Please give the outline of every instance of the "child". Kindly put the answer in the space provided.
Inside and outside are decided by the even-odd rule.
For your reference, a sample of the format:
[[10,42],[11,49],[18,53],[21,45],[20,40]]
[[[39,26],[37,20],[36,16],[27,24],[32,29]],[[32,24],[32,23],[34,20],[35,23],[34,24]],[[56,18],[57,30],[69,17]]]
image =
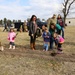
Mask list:
[[57,46],[57,47],[58,52],[56,53],[62,53],[62,45],[64,42],[64,41],[63,37],[56,33],[54,33],[53,36],[56,42]]
[[48,51],[49,44],[50,40],[50,34],[47,28],[45,28],[45,32],[44,30],[42,37],[43,35],[44,43],[44,50],[42,51]]
[[17,33],[15,33],[13,28],[11,28],[9,34],[8,35],[8,39],[10,43],[9,42],[10,46],[9,49],[13,49],[11,48],[15,49],[15,45],[14,41],[15,43],[16,34]]

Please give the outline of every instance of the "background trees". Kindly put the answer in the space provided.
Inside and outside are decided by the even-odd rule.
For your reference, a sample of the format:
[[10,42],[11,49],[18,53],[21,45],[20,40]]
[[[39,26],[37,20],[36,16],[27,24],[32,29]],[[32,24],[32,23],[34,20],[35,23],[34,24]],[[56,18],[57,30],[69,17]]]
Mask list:
[[63,6],[63,10],[62,10],[64,18],[64,23],[66,20],[66,18],[70,12],[71,8],[71,7],[73,4],[74,2],[75,4],[75,0],[64,0],[63,4],[62,2]]

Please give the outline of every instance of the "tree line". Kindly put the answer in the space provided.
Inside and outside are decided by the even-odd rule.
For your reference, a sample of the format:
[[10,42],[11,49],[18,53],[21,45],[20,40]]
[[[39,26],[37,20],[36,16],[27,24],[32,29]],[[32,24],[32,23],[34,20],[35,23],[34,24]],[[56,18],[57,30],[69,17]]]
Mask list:
[[3,25],[9,22],[12,24],[13,23],[17,22],[21,22],[21,20],[13,20],[13,21],[9,19],[5,18],[0,20],[0,25]]
[[[63,0],[63,4],[62,2],[63,7],[61,11],[63,14],[64,22],[66,22],[66,19],[72,9],[71,7],[75,2],[75,0]],[[12,23],[17,22],[21,22],[21,20],[14,20],[12,21],[6,18],[2,19],[4,20],[1,19],[0,21],[0,25],[2,25],[8,22]],[[27,18],[27,20],[28,20],[28,19]]]

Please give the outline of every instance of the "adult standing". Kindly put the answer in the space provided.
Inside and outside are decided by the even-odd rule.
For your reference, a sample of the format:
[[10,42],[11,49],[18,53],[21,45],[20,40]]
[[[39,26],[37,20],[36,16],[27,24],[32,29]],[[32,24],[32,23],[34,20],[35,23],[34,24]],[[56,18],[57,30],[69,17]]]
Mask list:
[[53,49],[53,43],[55,42],[53,36],[53,32],[54,34],[57,22],[57,19],[55,14],[53,14],[53,17],[48,19],[47,21],[47,25],[48,29],[51,34],[50,41],[50,49]]
[[64,37],[64,24],[65,26],[64,21],[60,14],[58,14],[57,21],[57,25],[58,23],[61,27],[61,31],[63,39]]
[[8,23],[5,23],[3,31],[4,33],[5,30],[8,31],[7,24]]
[[11,24],[10,20],[7,21],[8,31],[10,31]]
[[48,31],[49,29],[51,24],[54,23],[55,26],[57,22],[57,20],[56,16],[57,15],[53,14],[53,17],[48,19],[47,22]]
[[30,42],[30,46],[32,50],[35,50],[35,46],[36,36],[37,24],[36,22],[37,18],[35,15],[32,15],[32,16],[29,23],[29,30]]

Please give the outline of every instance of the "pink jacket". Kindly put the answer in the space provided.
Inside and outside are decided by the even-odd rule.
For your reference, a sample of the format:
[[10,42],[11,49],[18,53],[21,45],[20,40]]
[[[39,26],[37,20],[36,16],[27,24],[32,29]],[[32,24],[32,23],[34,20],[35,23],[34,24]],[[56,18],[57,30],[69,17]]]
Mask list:
[[56,39],[57,39],[59,43],[64,43],[64,38],[62,36],[58,35]]
[[10,42],[14,42],[15,41],[16,33],[14,32],[9,32],[8,35],[8,39]]

